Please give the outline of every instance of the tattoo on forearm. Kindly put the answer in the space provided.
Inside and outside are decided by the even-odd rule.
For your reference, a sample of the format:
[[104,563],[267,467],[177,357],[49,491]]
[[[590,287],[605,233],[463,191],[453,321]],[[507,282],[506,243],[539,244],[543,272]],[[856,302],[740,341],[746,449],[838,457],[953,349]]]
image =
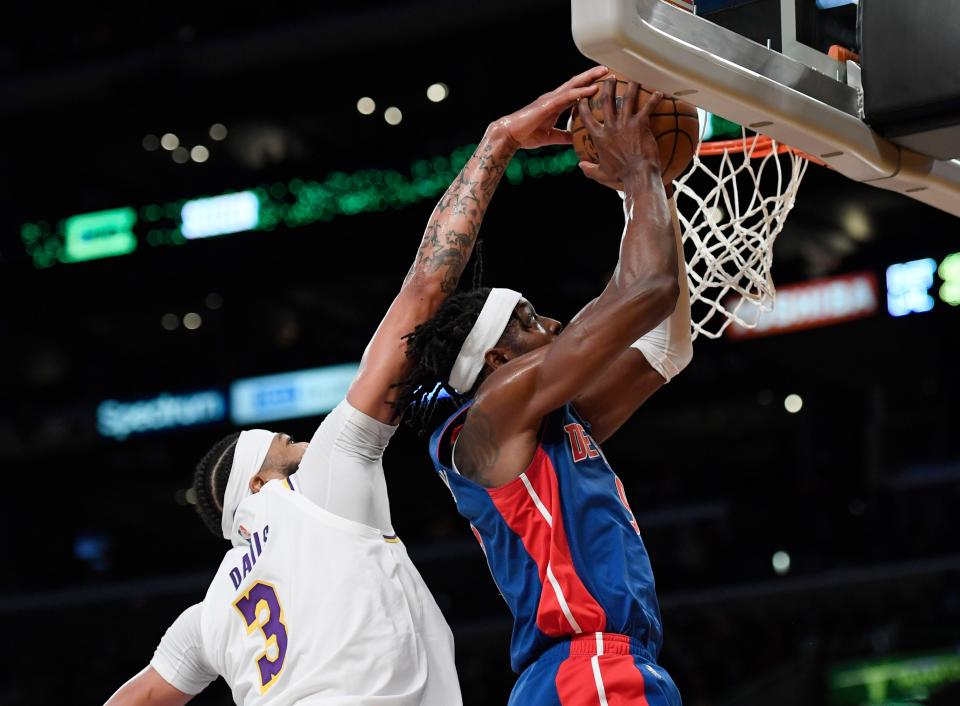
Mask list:
[[449,294],[455,290],[472,252],[485,212],[514,152],[512,148],[484,139],[435,207],[427,226],[415,260],[407,274],[405,282],[415,277],[438,278],[442,292]]
[[458,470],[465,476],[477,483],[486,486],[491,484],[483,477],[495,464],[499,455],[499,450],[495,440],[492,418],[480,410],[474,409],[469,412],[467,420],[456,444]]

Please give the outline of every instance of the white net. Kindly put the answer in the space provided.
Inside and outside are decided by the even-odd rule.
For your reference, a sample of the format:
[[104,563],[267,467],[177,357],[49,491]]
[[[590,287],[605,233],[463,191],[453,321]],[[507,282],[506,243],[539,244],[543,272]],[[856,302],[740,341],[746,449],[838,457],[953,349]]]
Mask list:
[[[773,309],[775,289],[771,274],[774,244],[795,201],[797,191],[809,163],[805,158],[763,136],[748,136],[744,133],[742,139],[702,145],[691,166],[674,184],[677,209],[683,235],[692,310],[692,335],[718,338],[732,321],[749,328],[756,326],[757,313]],[[750,320],[745,320],[737,314],[745,302],[749,303]],[[705,156],[714,166],[704,163]]]

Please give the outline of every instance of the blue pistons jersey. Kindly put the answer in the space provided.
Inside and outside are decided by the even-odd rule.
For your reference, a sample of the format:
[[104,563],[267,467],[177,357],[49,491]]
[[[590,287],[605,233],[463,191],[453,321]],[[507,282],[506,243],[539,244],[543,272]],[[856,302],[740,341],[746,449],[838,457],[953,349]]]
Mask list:
[[519,674],[549,648],[572,637],[597,633],[615,633],[629,637],[644,659],[654,663],[662,642],[661,620],[650,561],[620,480],[570,404],[546,416],[532,462],[516,479],[499,488],[485,488],[457,473],[452,460],[452,448],[466,417],[469,404],[458,410],[431,438],[430,451],[436,469],[453,494],[459,513],[468,520],[485,554],[494,579],[514,618],[511,648],[511,666]]

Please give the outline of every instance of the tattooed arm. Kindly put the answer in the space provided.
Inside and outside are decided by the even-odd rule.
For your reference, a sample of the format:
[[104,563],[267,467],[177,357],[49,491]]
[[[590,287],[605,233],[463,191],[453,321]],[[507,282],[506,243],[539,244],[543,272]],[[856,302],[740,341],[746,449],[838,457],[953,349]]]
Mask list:
[[441,300],[454,291],[469,259],[489,202],[517,148],[510,136],[495,125],[490,126],[473,155],[437,204],[429,220],[414,262],[411,266],[404,281],[403,289],[426,289],[438,294]]
[[543,95],[528,106],[491,124],[473,155],[437,204],[429,220],[414,261],[397,295],[365,351],[359,372],[346,396],[352,406],[381,422],[396,423],[395,411],[391,404],[397,395],[394,385],[407,375],[409,368],[403,336],[431,318],[447,296],[454,292],[472,252],[485,212],[510,160],[518,149],[571,143],[571,134],[554,127],[560,115],[582,97],[587,97],[596,92],[595,80],[606,73],[605,67],[596,67],[571,79],[555,90]]

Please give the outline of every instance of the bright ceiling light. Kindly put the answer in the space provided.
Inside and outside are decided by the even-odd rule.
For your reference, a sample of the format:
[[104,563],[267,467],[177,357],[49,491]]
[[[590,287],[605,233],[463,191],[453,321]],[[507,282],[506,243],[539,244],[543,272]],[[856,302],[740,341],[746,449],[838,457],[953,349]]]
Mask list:
[[398,125],[402,120],[402,112],[398,108],[391,106],[386,109],[384,113],[384,118],[387,123],[391,125]]
[[438,82],[430,85],[427,90],[427,97],[432,102],[440,102],[449,96],[449,89],[446,84]]
[[866,211],[860,206],[848,206],[843,212],[841,216],[842,224],[849,236],[858,241],[862,242],[870,239],[873,234],[871,224]]
[[783,575],[790,571],[791,563],[791,556],[785,551],[779,550],[774,553],[772,557],[772,565],[775,572],[779,575]]
[[215,123],[210,126],[208,133],[211,138],[216,141],[221,141],[225,139],[228,133],[227,129],[222,123]]
[[793,414],[797,413],[803,408],[803,400],[798,394],[789,394],[784,401],[784,406],[787,412]]
[[209,158],[210,154],[208,149],[202,145],[197,145],[192,148],[190,152],[190,156],[193,161],[199,163],[206,162]]
[[376,108],[375,101],[369,97],[361,97],[357,102],[356,107],[359,112],[364,115],[369,115],[375,112]]
[[179,146],[180,142],[178,137],[172,133],[165,133],[161,138],[160,143],[163,148],[168,151],[173,151]]

